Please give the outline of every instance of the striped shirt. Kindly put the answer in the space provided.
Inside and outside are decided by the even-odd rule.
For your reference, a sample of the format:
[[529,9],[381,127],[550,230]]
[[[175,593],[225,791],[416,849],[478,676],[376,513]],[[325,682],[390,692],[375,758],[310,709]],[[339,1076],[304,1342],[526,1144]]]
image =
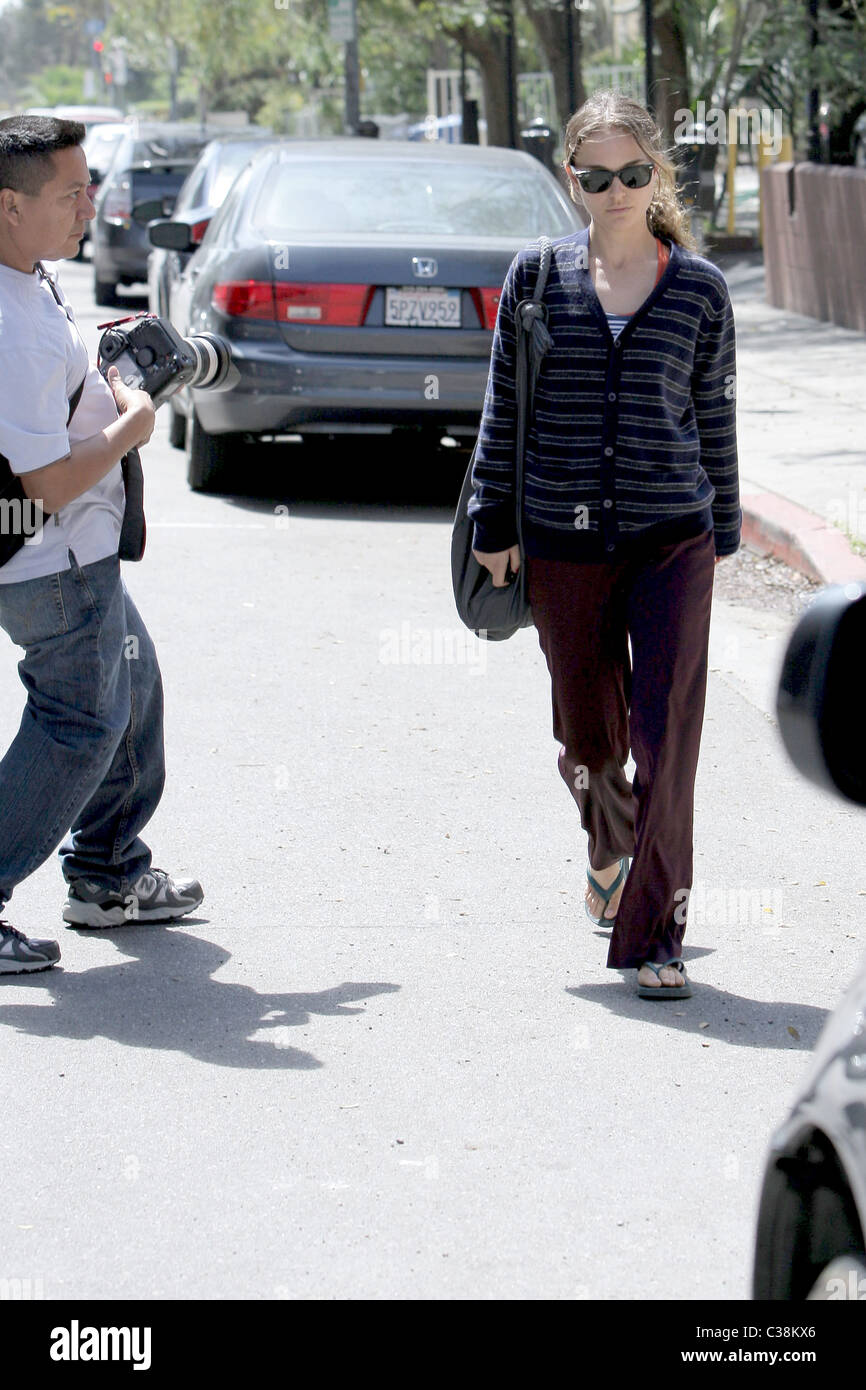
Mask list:
[[[671,241],[668,266],[643,304],[613,333],[596,294],[587,266],[588,229],[555,241],[545,295],[552,346],[542,361],[526,448],[523,525],[526,553],[550,559],[618,560],[633,552],[636,544],[659,544],[715,529],[715,553],[725,556],[738,550],[741,524],[736,444],[734,320],[722,272],[710,262]],[[533,293],[541,252],[536,242],[519,253],[506,275],[495,329],[487,389],[475,455],[469,513],[474,522],[473,548],[490,554],[517,544],[513,494],[516,411],[514,305]]]

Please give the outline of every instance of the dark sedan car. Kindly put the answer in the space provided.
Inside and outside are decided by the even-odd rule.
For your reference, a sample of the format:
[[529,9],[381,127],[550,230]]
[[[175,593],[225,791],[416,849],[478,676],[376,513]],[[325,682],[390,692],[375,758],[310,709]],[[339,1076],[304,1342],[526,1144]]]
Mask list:
[[[258,154],[237,179],[174,291],[170,318],[183,334],[210,331],[229,340],[238,374],[230,390],[192,392],[192,400],[174,399],[188,414],[189,482],[195,488],[218,487],[238,454],[242,437],[383,432],[404,426],[420,427],[435,436],[476,433],[486,384],[493,331],[502,281],[517,250],[540,235],[566,236],[582,225],[559,183],[530,155],[504,149],[337,140],[276,144]],[[165,223],[150,227],[153,244],[189,249],[188,227]]]
[[148,256],[151,249],[146,227],[132,217],[133,207],[147,200],[160,200],[167,214],[173,207],[177,194],[204,146],[220,132],[191,125],[142,124],[136,126],[119,142],[100,186],[96,201],[96,214],[91,224],[93,244],[94,294],[97,303],[112,304],[118,284],[130,284],[146,281]]

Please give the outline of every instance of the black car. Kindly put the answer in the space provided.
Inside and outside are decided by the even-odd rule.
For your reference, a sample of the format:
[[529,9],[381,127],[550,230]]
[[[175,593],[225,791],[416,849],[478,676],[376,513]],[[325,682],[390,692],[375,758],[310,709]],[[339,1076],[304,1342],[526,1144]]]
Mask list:
[[[809,1070],[786,1120],[774,1134],[764,1176],[757,1229],[753,1291],[756,1300],[793,1301],[866,1301],[866,960],[820,1035]],[[803,614],[789,642],[779,684],[777,711],[785,746],[801,772],[818,785],[858,805],[866,806],[866,760],[861,739],[862,681],[858,674],[866,637],[866,583],[853,583],[822,590]]]
[[[192,488],[218,487],[238,454],[243,437],[386,432],[409,426],[435,437],[477,433],[501,286],[516,251],[542,234],[555,238],[574,234],[583,224],[557,180],[531,155],[506,149],[343,139],[287,142],[265,148],[241,172],[172,293],[169,317],[182,334],[210,331],[229,340],[238,374],[230,390],[182,392],[173,401],[188,413],[188,476]],[[193,245],[188,224],[171,222],[149,228],[153,244],[185,252]]]
[[220,132],[191,125],[174,124],[168,125],[142,123],[134,128],[119,142],[100,186],[96,201],[96,215],[91,224],[93,244],[94,294],[97,303],[112,304],[118,284],[130,284],[146,281],[148,256],[151,248],[146,227],[133,218],[133,207],[148,200],[158,200],[165,216],[173,208],[178,192],[205,145]]

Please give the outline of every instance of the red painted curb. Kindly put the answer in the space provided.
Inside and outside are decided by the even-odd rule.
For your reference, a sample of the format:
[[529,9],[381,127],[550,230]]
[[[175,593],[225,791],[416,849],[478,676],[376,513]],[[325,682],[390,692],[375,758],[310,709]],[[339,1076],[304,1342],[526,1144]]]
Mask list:
[[852,550],[844,533],[819,516],[776,494],[770,493],[746,493],[742,500],[743,521],[742,542],[764,554],[775,556],[805,575],[823,584],[837,584],[857,580],[866,580],[866,561]]

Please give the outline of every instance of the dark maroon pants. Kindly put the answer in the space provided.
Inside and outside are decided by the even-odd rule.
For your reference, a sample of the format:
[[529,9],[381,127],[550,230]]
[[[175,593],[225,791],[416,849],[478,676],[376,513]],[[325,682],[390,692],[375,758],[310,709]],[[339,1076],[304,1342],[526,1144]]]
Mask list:
[[[693,799],[706,692],[708,642],[714,574],[714,537],[711,531],[612,564],[526,558],[529,596],[540,643],[552,678],[553,734],[560,743],[559,770],[577,803],[589,841],[589,863],[602,870],[626,854],[633,860],[619,906],[607,961],[608,968],[638,968],[646,959],[658,963],[680,956],[693,870]],[[623,772],[631,748],[636,770],[632,785]]]

